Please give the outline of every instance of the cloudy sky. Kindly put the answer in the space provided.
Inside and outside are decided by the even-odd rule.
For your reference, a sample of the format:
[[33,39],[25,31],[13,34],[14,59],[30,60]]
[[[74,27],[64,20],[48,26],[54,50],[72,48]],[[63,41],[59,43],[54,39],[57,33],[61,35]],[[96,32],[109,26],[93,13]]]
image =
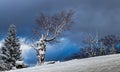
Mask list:
[[[24,54],[23,52],[23,54],[26,58],[26,60],[31,60],[30,63],[35,57],[35,53],[27,44],[30,40],[28,39],[32,38],[32,28],[34,27],[36,18],[39,17],[40,12],[44,12],[47,14],[53,14],[62,10],[65,10],[74,9],[75,13],[74,17],[76,22],[77,23],[73,26],[72,27],[70,33],[67,37],[63,38],[62,37],[63,42],[59,44],[55,45],[48,45],[47,58],[47,60],[57,60],[61,59],[70,54],[78,50],[81,38],[83,37],[81,37],[84,31],[85,32],[94,32],[98,31],[99,35],[101,36],[111,34],[119,34],[120,28],[120,0],[0,0],[0,38],[2,43],[4,37],[6,37],[6,35],[8,28],[10,24],[14,24],[16,25],[17,33],[21,40],[23,46],[22,46]],[[52,55],[57,54],[54,56]],[[29,56],[32,55],[34,56]]]

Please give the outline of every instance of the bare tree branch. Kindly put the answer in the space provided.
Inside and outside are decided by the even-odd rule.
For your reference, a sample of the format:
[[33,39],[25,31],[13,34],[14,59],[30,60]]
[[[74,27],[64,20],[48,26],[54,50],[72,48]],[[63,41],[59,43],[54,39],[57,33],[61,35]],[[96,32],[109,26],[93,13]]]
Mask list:
[[[58,35],[64,30],[68,30],[71,26],[71,25],[73,22],[72,18],[73,14],[74,14],[72,10],[71,10],[67,12],[63,11],[52,16],[48,16],[43,13],[41,13],[39,18],[37,19],[36,20],[37,23],[39,27],[39,28],[40,29],[35,32],[37,33],[40,34],[38,33],[44,34],[45,41],[49,42],[50,41],[55,40]],[[42,33],[40,32],[38,31],[42,31]]]

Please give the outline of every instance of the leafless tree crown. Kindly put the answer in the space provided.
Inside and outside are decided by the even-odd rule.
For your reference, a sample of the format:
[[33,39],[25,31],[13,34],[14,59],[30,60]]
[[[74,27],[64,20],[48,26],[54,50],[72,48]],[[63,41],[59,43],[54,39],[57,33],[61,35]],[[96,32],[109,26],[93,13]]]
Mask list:
[[67,12],[66,11],[62,11],[59,13],[52,15],[47,15],[43,13],[41,13],[39,18],[36,19],[37,24],[39,28],[34,30],[34,32],[40,36],[41,36],[41,33],[44,37],[45,41],[49,41],[53,40],[63,31],[69,30],[71,26],[71,24],[73,24],[74,23],[72,18],[74,13],[73,10],[71,10]]

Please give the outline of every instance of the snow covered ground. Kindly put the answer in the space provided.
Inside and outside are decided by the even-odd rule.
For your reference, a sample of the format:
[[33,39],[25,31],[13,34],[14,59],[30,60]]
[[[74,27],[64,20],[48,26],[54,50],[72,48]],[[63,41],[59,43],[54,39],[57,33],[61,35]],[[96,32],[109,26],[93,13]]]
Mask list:
[[69,61],[58,63],[46,65],[41,66],[37,66],[29,68],[16,70],[7,71],[10,72],[120,72],[120,54],[117,54],[113,55],[103,56],[90,58],[82,59],[77,59]]

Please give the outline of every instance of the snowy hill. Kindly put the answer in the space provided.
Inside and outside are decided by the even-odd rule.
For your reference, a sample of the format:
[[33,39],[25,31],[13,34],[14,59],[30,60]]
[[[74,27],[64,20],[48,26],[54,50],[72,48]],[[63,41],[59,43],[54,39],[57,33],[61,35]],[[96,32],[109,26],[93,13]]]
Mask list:
[[12,70],[7,72],[120,72],[120,54],[116,54],[114,55],[103,56],[90,58],[82,59],[77,59],[69,61],[58,63],[47,65],[33,67],[24,69],[16,70]]

